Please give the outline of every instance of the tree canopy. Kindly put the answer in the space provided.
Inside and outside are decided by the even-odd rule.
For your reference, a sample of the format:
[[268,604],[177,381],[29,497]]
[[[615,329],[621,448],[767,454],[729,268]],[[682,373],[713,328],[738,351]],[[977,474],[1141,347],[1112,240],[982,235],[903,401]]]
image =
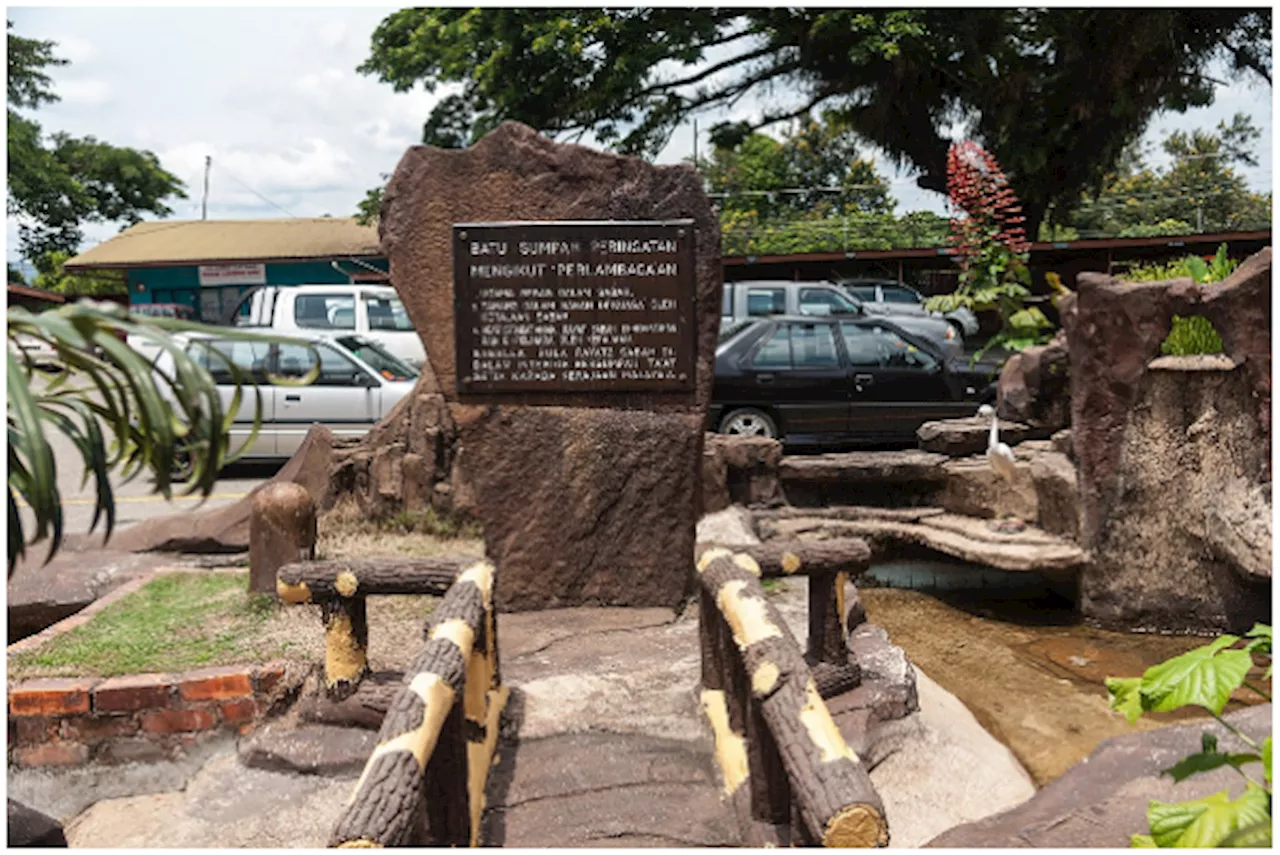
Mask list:
[[8,183],[7,214],[18,221],[21,252],[39,264],[50,253],[75,254],[83,238],[82,225],[91,222],[136,223],[147,212],[161,217],[173,213],[165,201],[185,197],[182,181],[162,168],[157,157],[150,151],[114,146],[90,136],[79,138],[56,132],[46,139],[41,125],[22,113],[59,100],[46,69],[67,64],[54,55],[55,42],[28,39],[7,33],[8,58],[7,121]]
[[586,134],[626,152],[656,156],[679,125],[696,112],[736,106],[747,95],[763,97],[767,104],[753,121],[714,128],[713,139],[729,148],[757,129],[824,109],[901,165],[916,168],[920,187],[945,192],[947,150],[955,129],[984,145],[1006,168],[1034,235],[1047,214],[1062,222],[1083,193],[1097,188],[1157,112],[1210,104],[1218,82],[1209,71],[1219,63],[1233,76],[1253,72],[1271,83],[1270,9],[1115,8],[983,9],[670,8],[586,9],[425,8],[400,10],[385,18],[373,33],[371,55],[359,68],[404,91],[420,83],[430,91],[444,84],[461,84],[461,91],[442,100],[424,124],[424,141],[462,146],[508,118],[556,135]]
[[1252,146],[1261,135],[1248,116],[1237,113],[1230,122],[1220,122],[1214,130],[1174,131],[1165,138],[1160,147],[1172,160],[1166,168],[1152,168],[1136,143],[1125,155],[1114,172],[1108,175],[1101,193],[1086,194],[1069,221],[1083,236],[1134,237],[1207,231],[1226,231],[1266,228],[1270,221],[1271,195],[1253,193],[1235,167],[1258,165]]

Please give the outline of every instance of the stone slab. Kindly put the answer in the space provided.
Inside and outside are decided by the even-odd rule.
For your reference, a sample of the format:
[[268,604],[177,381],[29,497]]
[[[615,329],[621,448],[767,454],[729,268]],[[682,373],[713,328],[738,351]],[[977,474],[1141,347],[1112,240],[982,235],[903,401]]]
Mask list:
[[368,729],[316,724],[293,727],[282,722],[273,722],[259,729],[240,742],[238,752],[242,764],[249,768],[280,772],[294,772],[304,774],[349,776],[360,773],[377,742],[377,732]]

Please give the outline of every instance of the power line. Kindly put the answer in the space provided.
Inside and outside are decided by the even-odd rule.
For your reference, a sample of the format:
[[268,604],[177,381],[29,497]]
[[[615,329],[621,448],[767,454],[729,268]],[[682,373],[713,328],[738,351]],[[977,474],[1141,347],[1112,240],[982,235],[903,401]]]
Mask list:
[[267,203],[291,217],[298,218],[298,216],[284,208],[250,186],[232,172],[224,165],[220,165],[221,169],[230,177],[247,190]]

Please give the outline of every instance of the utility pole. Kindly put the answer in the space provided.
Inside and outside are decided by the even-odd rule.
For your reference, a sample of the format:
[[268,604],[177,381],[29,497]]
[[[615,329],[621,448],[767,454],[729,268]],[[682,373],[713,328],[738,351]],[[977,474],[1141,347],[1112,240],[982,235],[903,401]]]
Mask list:
[[204,178],[204,184],[202,200],[202,213],[201,220],[207,220],[207,205],[209,186],[209,180],[212,158],[207,155],[206,158]]

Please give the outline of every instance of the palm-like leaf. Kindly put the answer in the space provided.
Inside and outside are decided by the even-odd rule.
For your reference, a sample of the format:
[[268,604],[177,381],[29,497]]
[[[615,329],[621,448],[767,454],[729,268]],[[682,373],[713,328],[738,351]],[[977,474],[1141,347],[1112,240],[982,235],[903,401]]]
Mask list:
[[[49,558],[59,549],[64,533],[55,459],[48,432],[59,432],[74,445],[84,464],[83,484],[95,478],[95,506],[90,531],[103,519],[108,538],[115,525],[115,504],[109,475],[116,470],[126,482],[146,472],[154,479],[154,491],[169,499],[174,493],[174,463],[181,458],[189,462],[186,482],[179,495],[210,495],[220,469],[252,441],[260,426],[261,397],[256,385],[252,435],[240,449],[231,450],[227,431],[244,401],[243,387],[251,379],[215,349],[206,352],[226,364],[237,386],[229,407],[223,407],[210,372],[170,335],[174,332],[214,332],[221,338],[299,342],[309,348],[314,361],[309,374],[297,381],[270,375],[269,382],[303,386],[319,375],[319,359],[309,343],[223,328],[212,328],[171,319],[131,317],[121,305],[84,301],[36,315],[18,307],[7,310],[9,340],[20,334],[51,346],[64,370],[56,379],[39,379],[29,357],[10,348],[7,357],[9,468],[9,573],[29,542],[50,538]],[[141,337],[172,359],[173,375],[169,377],[121,339],[132,334]],[[19,509],[19,499],[33,511],[34,531],[28,538]]]

